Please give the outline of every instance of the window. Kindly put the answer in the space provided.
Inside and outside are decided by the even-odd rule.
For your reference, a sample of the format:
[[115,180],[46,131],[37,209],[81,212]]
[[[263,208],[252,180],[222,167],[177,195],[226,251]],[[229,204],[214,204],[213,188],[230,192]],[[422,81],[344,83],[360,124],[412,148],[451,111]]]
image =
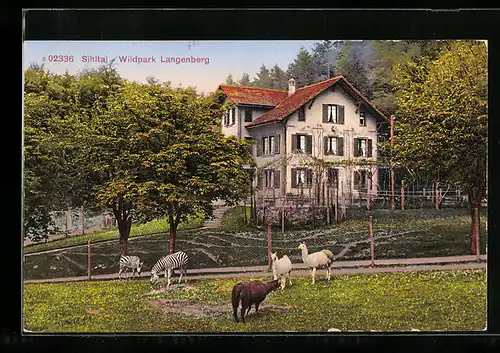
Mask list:
[[360,126],[366,126],[365,112],[361,110],[359,112],[359,122]]
[[338,187],[339,175],[339,170],[336,168],[328,168],[327,171],[327,181],[329,185],[334,185],[332,186]]
[[268,169],[266,170],[264,170],[264,184],[265,188],[272,188],[273,184],[272,177],[273,175],[272,170]]
[[246,109],[245,112],[244,121],[247,122],[252,122],[252,110],[250,109]]
[[363,156],[364,158],[367,154],[366,147],[366,139],[358,139],[358,156]]
[[338,142],[337,141],[337,137],[327,137],[327,143],[326,150],[327,154],[337,155],[337,146]]
[[325,123],[344,124],[345,106],[341,105],[333,104],[323,104],[323,117],[322,122]]
[[297,150],[299,150],[303,152],[306,152],[306,135],[297,135]]
[[305,106],[301,106],[298,111],[298,120],[301,121],[305,121]]
[[368,171],[366,170],[357,170],[359,171],[354,171],[354,188],[358,190],[363,189],[367,189],[368,183]]
[[270,154],[269,145],[269,137],[263,137],[262,144],[263,142],[263,153],[264,155],[268,155]]
[[337,105],[328,105],[327,112],[327,122],[336,123],[337,123],[337,119],[338,115],[337,113],[338,109],[337,110]]
[[234,125],[235,124],[236,116],[236,109],[234,106],[231,110],[231,125]]
[[224,113],[223,118],[223,124],[224,126],[228,126],[229,124],[229,111],[228,111]]
[[302,185],[306,184],[307,180],[307,170],[305,169],[298,169],[297,171],[296,184],[299,185],[303,184]]
[[270,135],[272,136],[268,136],[262,137],[262,145],[260,148],[260,152],[261,150],[263,155],[277,154],[281,153],[279,151],[279,135]]
[[274,189],[272,188],[278,189],[280,186],[280,174],[279,170],[273,169],[265,169],[263,174],[264,182],[264,187],[267,188]]
[[291,171],[291,176],[292,188],[297,188],[301,186],[308,186],[311,184],[312,180],[312,169],[304,168],[292,168]]

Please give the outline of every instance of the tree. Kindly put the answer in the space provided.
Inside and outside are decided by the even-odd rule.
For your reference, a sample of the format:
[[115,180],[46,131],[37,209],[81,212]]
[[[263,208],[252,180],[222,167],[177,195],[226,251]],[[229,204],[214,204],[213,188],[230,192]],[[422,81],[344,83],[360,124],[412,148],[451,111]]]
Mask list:
[[278,90],[287,90],[288,88],[288,80],[286,72],[284,71],[276,64],[271,69],[269,74],[270,76],[271,82],[271,86],[270,88]]
[[479,212],[486,188],[487,129],[487,55],[484,43],[469,41],[457,41],[445,45],[435,59],[431,56],[418,57],[404,64],[398,65],[394,80],[395,86],[398,90],[397,99],[398,108],[397,112],[396,127],[400,133],[394,140],[393,158],[396,163],[416,173],[431,174],[435,180],[448,180],[455,183],[466,191],[471,209],[471,231],[473,252],[480,252],[475,246],[479,231]]
[[362,60],[361,53],[358,47],[353,45],[347,40],[339,54],[336,69],[337,73],[344,76],[347,80],[367,98],[371,99],[372,94],[371,85],[368,79],[368,74],[366,69],[366,65]]
[[168,217],[170,242],[169,252],[174,253],[177,227],[182,222],[201,213],[209,217],[213,211],[213,201],[220,198],[229,204],[233,204],[245,197],[248,191],[247,172],[241,167],[252,160],[244,140],[225,136],[214,128],[218,123],[224,111],[228,109],[228,105],[223,105],[223,96],[221,92],[202,97],[198,96],[194,90],[156,86],[144,86],[137,84],[129,84],[122,99],[127,103],[127,109],[136,120],[138,132],[131,141],[132,149],[129,160],[130,165],[129,170],[133,170],[133,194],[137,196],[136,203],[137,216],[146,220],[163,217]]
[[70,75],[57,75],[49,73],[43,70],[43,66],[32,65],[30,69],[25,71],[24,100],[24,145],[23,214],[24,236],[37,240],[47,237],[49,233],[61,231],[56,228],[51,216],[52,211],[83,205],[85,198],[81,191],[85,181],[76,168],[70,167],[68,163],[76,158],[71,144],[65,143],[64,136],[70,136],[73,132],[67,125],[68,117],[77,113],[76,79]]
[[231,85],[235,85],[236,83],[233,79],[233,78],[232,74],[229,74],[228,77],[227,77],[225,82],[227,83],[225,84]]
[[264,64],[262,64],[256,78],[255,78],[252,85],[260,88],[272,88],[272,80],[270,74],[270,72]]
[[316,80],[317,82],[325,80],[330,78],[334,76],[335,70],[335,66],[338,54],[339,42],[334,43],[326,41],[315,43],[313,50],[313,58],[316,74]]
[[250,78],[248,73],[244,73],[241,79],[239,80],[238,85],[245,86],[250,86],[251,84]]
[[302,46],[293,62],[289,64],[287,71],[288,78],[292,77],[295,78],[297,87],[301,87],[312,84],[316,82],[316,72],[314,63],[312,55]]

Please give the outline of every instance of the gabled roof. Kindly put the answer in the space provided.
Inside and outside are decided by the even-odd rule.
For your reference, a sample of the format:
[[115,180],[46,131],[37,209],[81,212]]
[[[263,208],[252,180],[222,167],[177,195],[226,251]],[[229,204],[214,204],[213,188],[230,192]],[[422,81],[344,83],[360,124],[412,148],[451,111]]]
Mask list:
[[268,123],[281,121],[297,110],[309,101],[317,96],[324,91],[338,82],[343,82],[351,92],[353,94],[363,101],[384,119],[389,120],[387,117],[374,106],[356,89],[342,76],[338,76],[327,80],[298,89],[290,97],[285,91],[285,98],[273,109],[267,112],[250,123],[246,124],[246,127],[252,127]]
[[217,88],[222,90],[231,101],[236,104],[240,104],[259,105],[275,107],[288,96],[288,92],[284,91],[245,86],[237,86],[222,84]]

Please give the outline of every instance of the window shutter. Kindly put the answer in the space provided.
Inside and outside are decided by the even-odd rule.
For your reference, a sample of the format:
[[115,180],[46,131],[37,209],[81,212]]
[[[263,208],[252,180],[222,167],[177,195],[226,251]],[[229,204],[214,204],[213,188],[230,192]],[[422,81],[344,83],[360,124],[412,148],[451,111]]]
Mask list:
[[332,184],[333,182],[333,168],[328,168],[327,171],[327,182],[328,184]]
[[292,168],[291,171],[291,187],[293,188],[297,188],[297,170],[296,168]]
[[279,189],[280,187],[280,171],[277,169],[275,169],[274,172],[274,187],[275,189]]
[[324,155],[327,155],[328,153],[328,137],[324,137]]
[[337,123],[340,124],[344,124],[345,106],[341,105],[339,107],[338,105],[337,112],[338,116]]
[[308,154],[312,154],[312,137],[311,135],[307,135],[306,138],[306,153]]
[[337,155],[342,156],[344,156],[344,138],[342,137],[337,137]]
[[327,123],[328,121],[328,106],[327,104],[323,104],[323,123]]
[[262,155],[262,148],[263,146],[262,141],[262,137],[258,137],[256,140],[256,156],[258,157]]
[[231,113],[231,125],[234,125],[235,123],[236,108],[234,107],[233,106]]
[[262,180],[264,172],[265,171],[257,171],[257,188],[261,188],[262,184]]
[[359,188],[360,179],[360,175],[358,171],[354,171],[354,189],[358,190]]
[[278,135],[275,135],[274,152],[274,153],[279,154],[280,152],[280,134],[276,134]]
[[353,149],[354,157],[357,157],[359,153],[358,152],[358,139],[356,138],[352,139],[354,140],[354,147]]
[[301,106],[298,111],[298,120],[301,121],[305,121],[305,107],[303,106]]
[[292,139],[292,152],[293,152],[297,150],[297,136],[298,135],[295,134],[291,135]]
[[372,157],[372,139],[368,139],[367,142],[367,157]]

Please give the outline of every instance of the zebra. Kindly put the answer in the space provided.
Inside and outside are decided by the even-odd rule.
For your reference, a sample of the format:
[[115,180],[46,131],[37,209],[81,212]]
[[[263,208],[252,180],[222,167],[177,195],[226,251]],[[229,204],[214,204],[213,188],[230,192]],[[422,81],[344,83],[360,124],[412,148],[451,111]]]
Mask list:
[[[180,283],[183,275],[187,276],[187,271],[185,267],[187,265],[188,257],[186,253],[181,251],[165,256],[159,259],[156,264],[152,267],[151,272],[151,282],[156,282],[158,279],[158,274],[165,270],[165,278],[167,278],[167,287],[171,284],[170,279],[173,269],[179,269],[180,271],[179,283]],[[187,282],[187,278],[185,278],[185,282]]]
[[144,263],[139,260],[141,259],[137,256],[134,256],[122,255],[121,254],[119,263],[120,267],[118,275],[121,281],[121,275],[122,271],[124,273],[130,268],[132,269],[132,273],[133,277],[135,277],[135,273],[137,270],[138,276],[139,279],[140,275],[141,269]]

